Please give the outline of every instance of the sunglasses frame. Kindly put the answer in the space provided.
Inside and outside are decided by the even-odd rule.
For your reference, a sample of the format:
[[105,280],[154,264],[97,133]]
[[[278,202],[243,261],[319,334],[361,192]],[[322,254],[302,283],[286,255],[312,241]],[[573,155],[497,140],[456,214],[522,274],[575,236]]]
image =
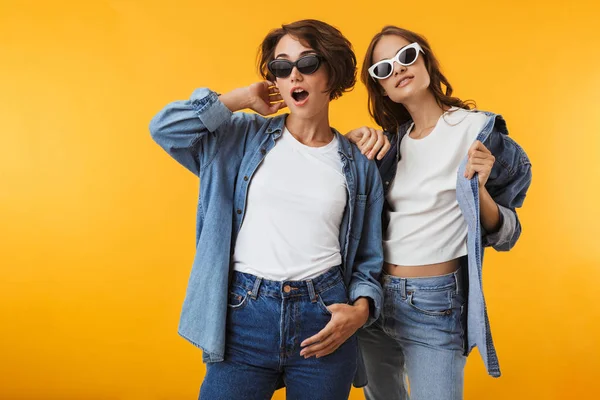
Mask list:
[[[419,52],[425,54],[422,48],[417,42],[414,42],[400,49],[396,55],[393,58],[389,59],[382,60],[372,65],[368,70],[370,76],[374,79],[382,80],[386,79],[392,75],[394,70],[394,62],[404,66],[409,66],[413,64],[418,60]],[[400,54],[409,49],[416,49],[416,55],[413,61],[409,63],[402,63],[400,60]],[[383,77],[377,76],[374,71],[380,64],[390,64],[391,67],[390,72],[387,76]]]
[[[279,58],[273,60],[268,63],[267,67],[270,73],[277,78],[282,78],[282,79],[286,78],[290,76],[295,66],[301,74],[306,75],[310,75],[316,72],[320,67],[322,63],[325,59],[321,55],[317,54],[308,54],[299,58],[294,62],[284,59]],[[301,72],[298,67],[298,63],[302,60],[307,58],[317,58],[317,63],[315,68],[313,71],[306,73]],[[290,72],[287,76],[278,76],[274,73],[272,65],[276,63],[286,63],[291,65]]]

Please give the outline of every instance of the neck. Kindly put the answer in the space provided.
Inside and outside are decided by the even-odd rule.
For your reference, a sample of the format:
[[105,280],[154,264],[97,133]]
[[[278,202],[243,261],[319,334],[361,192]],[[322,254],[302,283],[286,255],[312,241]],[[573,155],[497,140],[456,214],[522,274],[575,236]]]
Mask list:
[[428,89],[421,97],[412,99],[409,101],[403,104],[411,116],[414,123],[415,130],[421,130],[429,128],[436,125],[440,117],[447,109],[439,106],[433,94]]
[[330,142],[333,138],[333,133],[329,124],[328,111],[328,107],[325,107],[322,111],[315,115],[308,117],[303,117],[293,113],[288,116],[286,120],[286,126],[295,138],[302,143],[308,146],[319,147]]

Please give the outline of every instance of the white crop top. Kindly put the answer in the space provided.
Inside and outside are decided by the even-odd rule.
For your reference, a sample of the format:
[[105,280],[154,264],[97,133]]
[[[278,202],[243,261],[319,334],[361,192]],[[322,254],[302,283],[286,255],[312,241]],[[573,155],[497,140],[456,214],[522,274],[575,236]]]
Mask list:
[[421,139],[413,139],[409,135],[414,125],[411,125],[400,144],[400,158],[394,180],[387,194],[389,223],[387,230],[384,234],[384,245],[385,261],[392,264],[407,266],[429,265],[448,261],[467,254],[467,226],[456,199],[456,187],[458,167],[486,122],[485,114],[466,110],[453,108],[441,116],[431,134]]

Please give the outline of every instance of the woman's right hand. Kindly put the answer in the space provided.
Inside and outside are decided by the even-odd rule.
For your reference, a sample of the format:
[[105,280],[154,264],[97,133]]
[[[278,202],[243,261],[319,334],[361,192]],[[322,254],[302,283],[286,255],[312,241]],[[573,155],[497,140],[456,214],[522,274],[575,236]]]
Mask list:
[[275,113],[286,106],[279,91],[272,81],[259,81],[248,86],[235,89],[227,93],[220,95],[220,100],[230,111],[234,112],[249,108],[264,116],[270,115]]
[[264,116],[273,114],[286,107],[286,105],[278,89],[272,81],[262,81],[254,83],[247,87],[249,99],[249,103],[248,108],[253,110]]
[[373,160],[376,156],[378,160],[381,160],[389,150],[391,146],[388,138],[384,135],[382,130],[366,127],[358,128],[347,133],[346,136],[349,140],[357,146],[363,155],[367,156],[368,159]]

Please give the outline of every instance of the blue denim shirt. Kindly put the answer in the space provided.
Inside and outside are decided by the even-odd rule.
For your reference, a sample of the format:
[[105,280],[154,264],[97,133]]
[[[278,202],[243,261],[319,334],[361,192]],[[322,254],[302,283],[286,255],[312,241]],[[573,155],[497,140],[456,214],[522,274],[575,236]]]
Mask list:
[[[467,354],[477,345],[488,372],[491,376],[500,377],[500,370],[497,356],[492,339],[482,283],[482,271],[484,247],[491,246],[499,251],[508,251],[514,246],[521,233],[521,226],[515,209],[521,207],[531,181],[531,165],[527,156],[520,146],[509,137],[505,121],[500,115],[484,112],[487,117],[487,121],[476,139],[480,141],[489,149],[496,159],[485,187],[498,205],[502,222],[499,231],[492,234],[485,232],[480,221],[479,188],[477,174],[470,180],[463,178],[467,161],[466,154],[458,169],[456,190],[457,200],[468,227],[467,244],[468,256],[462,260],[468,262],[467,270],[468,280],[467,323],[467,337],[468,343]],[[399,126],[398,132],[394,134],[386,133],[391,142],[391,149],[378,164],[384,185],[386,195],[391,183],[394,179],[400,157],[400,143],[412,121]],[[383,213],[382,229],[386,230],[388,222],[387,213]]]
[[[180,319],[179,334],[203,351],[204,362],[218,362],[224,359],[228,287],[232,251],[244,217],[248,187],[257,168],[282,134],[287,115],[266,118],[256,114],[238,112],[232,113],[219,99],[218,94],[203,88],[195,90],[190,100],[172,102],[157,114],[149,124],[153,139],[176,160],[200,178],[200,191],[197,209],[196,252]],[[368,160],[344,137],[334,130],[339,140],[339,152],[348,189],[348,199],[343,216],[339,239],[342,256],[342,268],[351,303],[363,296],[370,300],[371,310],[367,326],[379,317],[382,301],[382,291],[379,281],[383,260],[381,217],[383,206],[383,188],[376,164]]]

